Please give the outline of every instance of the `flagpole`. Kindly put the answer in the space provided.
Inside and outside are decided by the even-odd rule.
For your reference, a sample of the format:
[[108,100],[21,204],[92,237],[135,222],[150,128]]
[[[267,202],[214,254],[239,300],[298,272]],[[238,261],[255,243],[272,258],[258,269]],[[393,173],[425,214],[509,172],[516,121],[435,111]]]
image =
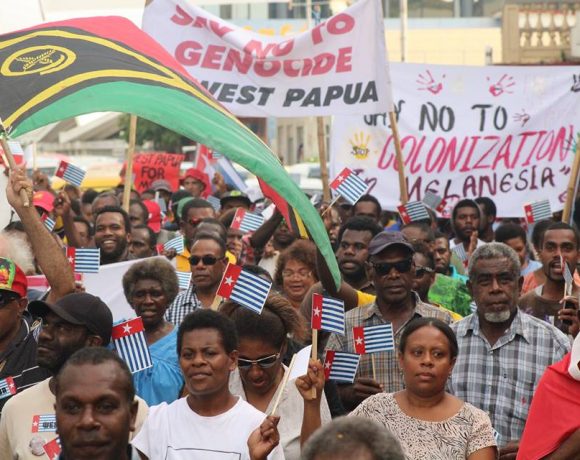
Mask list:
[[296,359],[297,354],[294,354],[286,372],[280,385],[277,396],[270,415],[274,416],[277,409],[283,393],[289,379],[289,377],[293,369]]
[[136,140],[137,116],[133,114],[130,115],[129,142],[127,153],[127,158],[124,183],[123,198],[123,209],[127,212],[129,212],[131,190],[133,185],[133,162],[135,150]]
[[371,354],[371,361],[372,371],[373,379],[376,383],[376,371],[375,362],[375,358],[374,354]]
[[[314,361],[318,359],[318,330],[313,328],[312,331],[312,342],[311,357]],[[312,394],[312,399],[316,399],[317,393],[316,387],[314,384],[311,390]]]
[[[17,166],[7,140],[7,133],[2,121],[0,119],[0,143],[4,151],[6,159],[8,162],[9,169],[13,171],[17,168]],[[25,189],[21,188],[19,194],[21,199],[24,207],[28,208],[30,205],[29,197]]]
[[580,135],[579,133],[577,140],[572,169],[571,171],[566,195],[566,199],[562,217],[562,221],[569,224],[571,217],[571,212],[575,197],[576,185],[578,181],[578,176],[580,169]]
[[331,208],[337,201],[340,197],[341,196],[339,193],[339,196],[338,194],[321,214],[321,217],[323,217]]
[[396,153],[396,157],[399,181],[400,195],[400,200],[403,205],[409,201],[409,198],[405,180],[404,163],[401,148],[400,140],[397,123],[396,117],[394,112],[389,112],[389,117],[393,138]]

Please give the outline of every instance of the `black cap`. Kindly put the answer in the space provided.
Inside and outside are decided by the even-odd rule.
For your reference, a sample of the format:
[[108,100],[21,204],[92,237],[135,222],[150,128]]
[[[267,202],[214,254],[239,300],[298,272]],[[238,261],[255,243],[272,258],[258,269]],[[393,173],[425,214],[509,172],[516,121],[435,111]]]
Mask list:
[[415,252],[413,246],[409,243],[401,232],[383,231],[375,236],[370,242],[368,247],[368,251],[370,255],[375,255],[390,247],[394,246],[398,246],[402,247],[407,250],[412,254]]
[[111,339],[113,320],[112,314],[109,308],[100,298],[87,293],[73,293],[65,296],[56,301],[53,305],[42,301],[34,301],[29,303],[28,310],[33,316],[42,318],[50,311],[69,323],[76,325],[83,325],[91,332],[99,336],[103,339],[103,345],[108,345]]
[[220,199],[220,203],[223,208],[224,205],[228,200],[239,199],[246,202],[248,207],[252,206],[252,202],[248,196],[248,195],[242,192],[237,190],[233,190],[222,195]]

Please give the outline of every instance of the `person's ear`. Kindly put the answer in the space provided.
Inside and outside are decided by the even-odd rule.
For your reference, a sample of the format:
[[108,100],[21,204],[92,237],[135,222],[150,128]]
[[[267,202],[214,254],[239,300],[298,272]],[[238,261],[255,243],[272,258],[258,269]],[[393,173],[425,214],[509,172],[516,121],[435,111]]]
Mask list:
[[238,350],[233,350],[229,355],[229,357],[231,361],[229,368],[230,372],[233,372],[236,368],[238,364],[238,360],[239,354]]
[[18,299],[18,313],[19,317],[22,316],[22,315],[26,308],[28,304],[28,299],[25,297],[21,297],[23,298]]
[[97,335],[88,335],[85,344],[85,346],[92,347],[98,347],[103,346],[104,342],[103,338]]
[[138,401],[134,400],[131,404],[130,411],[130,424],[129,428],[130,432],[134,432],[136,428],[136,421],[139,405]]

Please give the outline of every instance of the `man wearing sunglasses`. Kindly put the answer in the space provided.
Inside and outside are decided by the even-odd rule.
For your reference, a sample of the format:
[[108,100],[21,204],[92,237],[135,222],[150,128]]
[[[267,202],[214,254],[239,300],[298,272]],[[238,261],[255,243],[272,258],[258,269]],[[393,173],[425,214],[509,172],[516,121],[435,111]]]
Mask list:
[[[329,340],[327,348],[333,350],[354,353],[353,327],[365,327],[391,323],[393,328],[396,350],[402,332],[410,320],[416,317],[434,317],[449,323],[453,320],[448,313],[421,301],[413,289],[416,268],[413,260],[414,248],[400,232],[388,232],[384,231],[374,237],[368,246],[369,258],[368,266],[376,291],[376,299],[374,303],[350,310],[346,315],[346,335],[332,334]],[[339,393],[346,409],[351,410],[369,396],[382,392],[395,392],[404,389],[404,382],[397,363],[397,355],[395,351],[374,353],[374,360],[369,353],[361,356],[358,374],[353,385],[339,385]]]
[[178,294],[166,313],[166,319],[178,327],[186,315],[200,308],[211,308],[216,298],[216,293],[228,262],[226,255],[226,248],[225,241],[214,232],[208,233],[204,231],[197,233],[192,244],[189,260],[192,275],[190,287]]
[[189,257],[191,256],[190,249],[198,226],[204,218],[215,218],[215,211],[211,204],[205,200],[200,198],[194,198],[184,204],[181,214],[180,225],[180,231],[185,240],[185,252],[176,256],[176,265],[178,271],[190,271]]

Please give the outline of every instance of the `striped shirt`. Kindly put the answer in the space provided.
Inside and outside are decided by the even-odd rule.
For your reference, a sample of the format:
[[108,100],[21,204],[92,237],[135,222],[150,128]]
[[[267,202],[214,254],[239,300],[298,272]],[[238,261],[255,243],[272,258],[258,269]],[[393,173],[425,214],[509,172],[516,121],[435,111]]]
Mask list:
[[503,446],[512,440],[519,440],[523,431],[533,393],[546,367],[560,360],[570,349],[570,341],[564,334],[552,325],[518,310],[509,328],[492,347],[480,330],[478,314],[473,314],[450,326],[457,335],[459,354],[448,387],[449,392],[461,399],[489,413],[493,426],[499,433],[499,445]]
[[[395,332],[395,351],[387,351],[374,353],[375,370],[378,383],[383,385],[384,391],[390,393],[402,390],[404,386],[403,376],[399,368],[397,356],[399,341],[402,332],[411,319],[419,317],[433,317],[448,323],[452,322],[450,314],[424,302],[423,303],[415,293],[415,311],[411,318]],[[332,334],[326,348],[331,350],[355,353],[352,327],[362,326],[363,327],[387,324],[376,303],[353,309],[346,313],[346,335]],[[361,358],[357,374],[357,378],[373,378],[372,361],[370,354],[364,354]]]
[[203,308],[201,303],[196,294],[196,288],[192,283],[188,289],[179,293],[165,313],[165,319],[176,326],[178,326],[183,320],[186,315],[200,308]]

